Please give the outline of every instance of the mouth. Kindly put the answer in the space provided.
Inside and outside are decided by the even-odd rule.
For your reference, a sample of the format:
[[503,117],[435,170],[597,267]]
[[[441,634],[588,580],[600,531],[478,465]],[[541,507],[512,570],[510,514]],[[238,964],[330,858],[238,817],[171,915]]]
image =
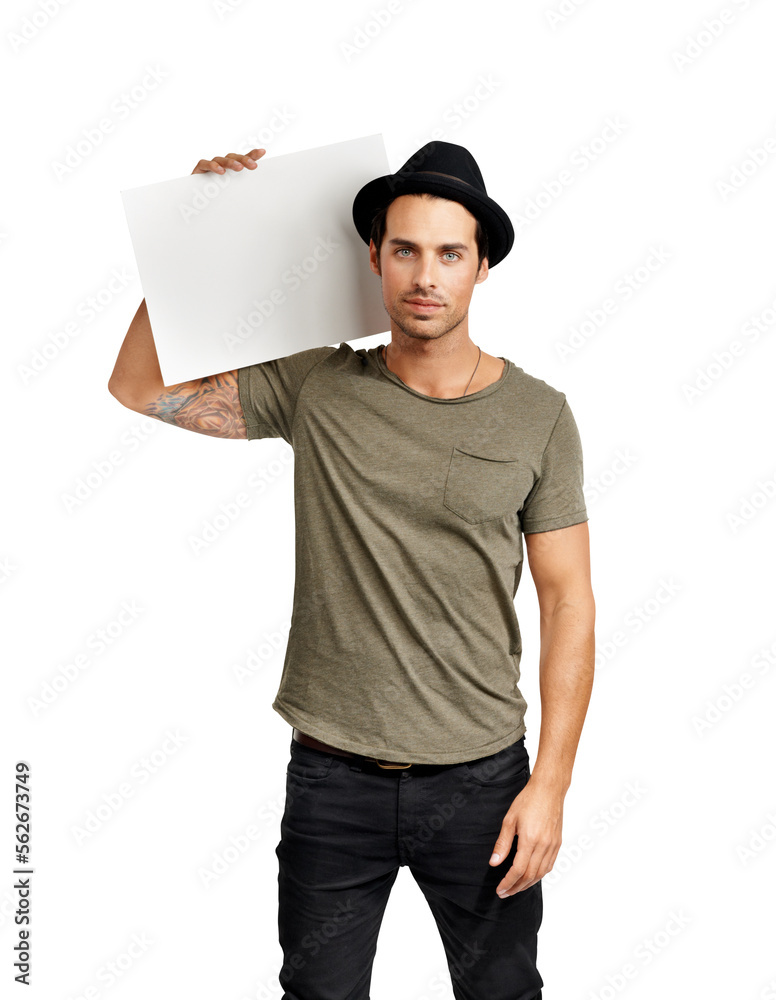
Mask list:
[[432,312],[437,309],[442,308],[442,304],[429,300],[415,299],[413,300],[406,300],[408,305],[411,306],[414,311],[425,312]]

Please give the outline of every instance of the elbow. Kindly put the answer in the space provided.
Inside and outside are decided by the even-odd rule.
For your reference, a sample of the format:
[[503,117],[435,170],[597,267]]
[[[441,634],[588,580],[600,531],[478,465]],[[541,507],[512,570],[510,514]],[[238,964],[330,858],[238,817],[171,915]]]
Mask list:
[[107,384],[108,392],[116,399],[123,404],[123,394],[119,384],[113,380],[109,380]]
[[561,604],[568,609],[571,609],[580,621],[585,620],[592,629],[595,625],[596,611],[595,601],[591,590],[587,590],[576,594],[570,597]]
[[125,389],[117,381],[109,380],[107,388],[110,394],[120,403],[125,407],[132,410],[137,410],[137,406]]
[[548,625],[560,615],[580,625],[585,623],[590,629],[594,629],[596,616],[596,607],[594,597],[591,589],[568,590],[554,596],[552,600],[547,599],[540,603],[540,616]]

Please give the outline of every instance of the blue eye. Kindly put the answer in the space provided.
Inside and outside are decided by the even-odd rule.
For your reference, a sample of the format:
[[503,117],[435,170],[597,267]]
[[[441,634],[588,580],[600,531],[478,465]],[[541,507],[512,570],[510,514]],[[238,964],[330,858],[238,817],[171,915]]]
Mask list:
[[[449,258],[452,257],[454,261],[460,259],[459,255],[452,251],[445,252],[444,256]],[[399,255],[403,255],[405,252],[409,253],[413,252],[409,249],[411,248],[398,248],[395,254]]]

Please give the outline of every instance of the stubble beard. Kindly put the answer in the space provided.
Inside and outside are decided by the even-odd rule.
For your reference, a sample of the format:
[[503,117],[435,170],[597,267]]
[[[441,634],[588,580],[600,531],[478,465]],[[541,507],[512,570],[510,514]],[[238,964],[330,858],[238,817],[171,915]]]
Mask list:
[[[386,311],[394,325],[408,337],[415,339],[431,340],[441,338],[455,329],[462,323],[468,314],[468,309],[446,318],[434,315],[423,316],[423,315],[409,317],[399,312],[396,303],[391,310],[384,302]],[[408,309],[411,304],[402,302]],[[435,325],[439,323],[443,324],[439,328]]]

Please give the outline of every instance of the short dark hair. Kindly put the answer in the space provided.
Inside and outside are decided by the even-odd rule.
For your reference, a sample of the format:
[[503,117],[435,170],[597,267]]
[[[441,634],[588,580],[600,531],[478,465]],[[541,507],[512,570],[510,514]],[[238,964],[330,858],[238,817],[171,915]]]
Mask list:
[[[387,211],[392,201],[380,209],[373,218],[371,226],[370,239],[374,242],[377,249],[378,263],[379,261],[381,248],[385,235]],[[475,213],[470,213],[475,216],[476,223],[475,238],[478,250],[478,272],[484,258],[488,255],[489,250],[487,232],[480,219]],[[440,200],[452,200],[427,192],[422,192],[419,196]]]

